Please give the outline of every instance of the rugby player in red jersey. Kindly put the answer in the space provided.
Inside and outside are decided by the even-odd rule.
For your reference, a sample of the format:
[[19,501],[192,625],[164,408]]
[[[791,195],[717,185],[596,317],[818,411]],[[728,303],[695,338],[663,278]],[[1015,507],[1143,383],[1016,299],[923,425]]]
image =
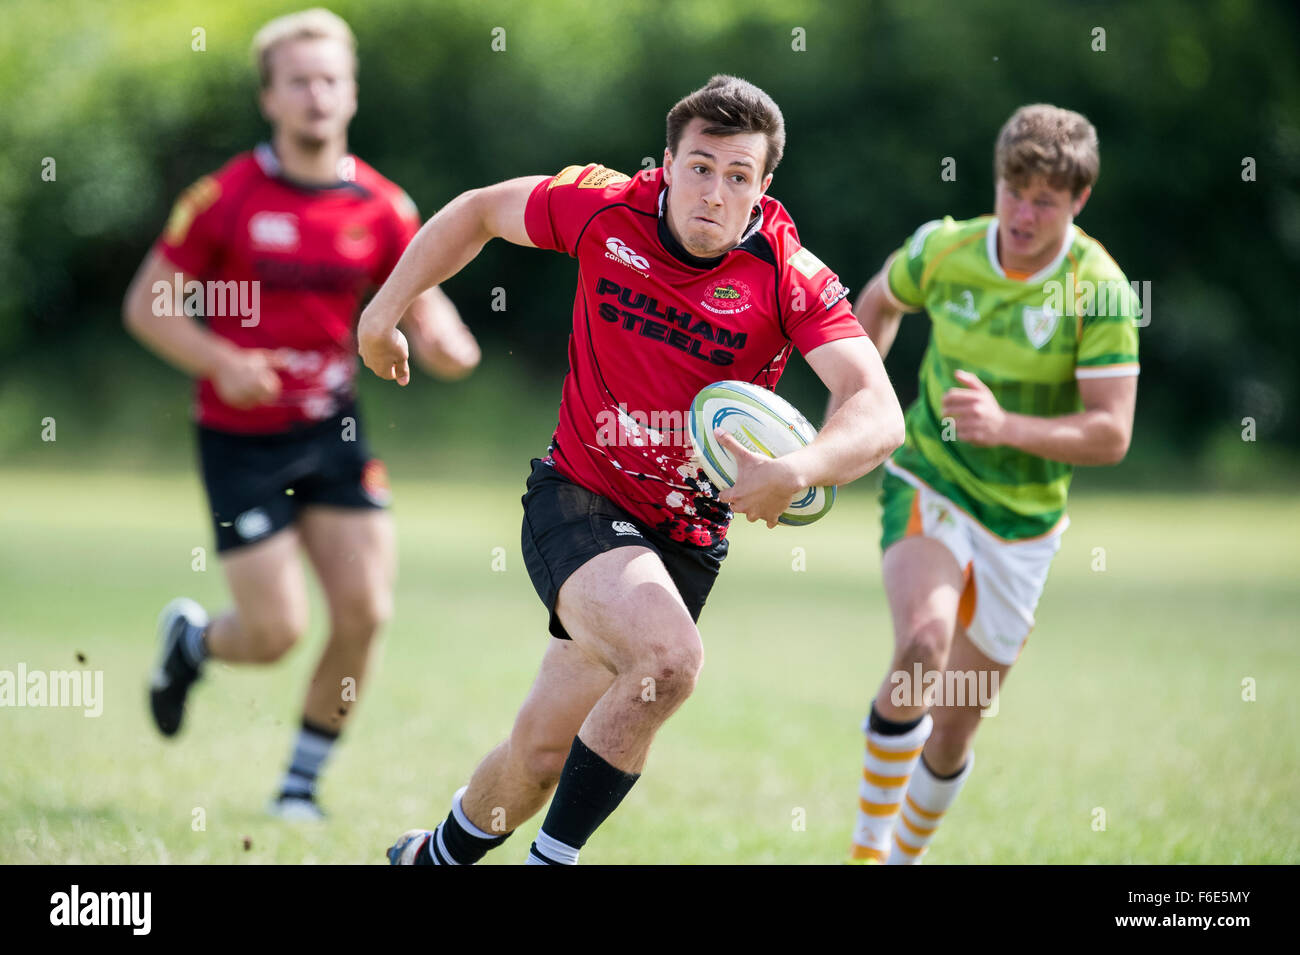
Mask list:
[[[507,739],[487,755],[436,830],[410,830],[387,853],[393,864],[473,863],[551,800],[528,862],[567,865],[637,780],[655,732],[692,692],[704,657],[697,619],[725,555],[732,508],[772,527],[796,494],[810,485],[847,484],[879,465],[904,437],[901,410],[874,347],[860,331],[836,275],[804,247],[782,205],[765,195],[785,145],[781,112],[763,90],[733,77],[719,76],[675,105],[668,116],[664,166],[629,178],[598,165],[571,166],[554,176],[519,178],[461,195],[426,224],[363,314],[357,333],[364,364],[384,379],[408,380],[408,346],[396,324],[418,294],[461,270],[492,237],[577,257],[579,277],[558,426],[545,459],[535,460],[524,498],[523,553],[532,582],[550,612],[550,638],[535,682]],[[644,427],[645,421],[679,420],[700,387],[721,379],[743,379],[774,387],[794,346],[842,404],[810,446],[776,460],[749,453],[728,436],[719,436],[740,462],[736,485],[719,494],[693,465],[682,433]]]
[[[198,447],[221,561],[235,606],[211,620],[201,606],[183,597],[169,604],[160,618],[160,656],[149,694],[158,730],[170,737],[180,728],[186,696],[208,657],[228,662],[271,663],[295,645],[307,625],[307,593],[298,551],[304,548],[320,580],[330,613],[330,636],[312,679],[290,765],[270,810],[284,818],[320,818],[314,792],[318,775],[347,718],[377,633],[390,613],[396,561],[385,468],[368,450],[354,401],[355,355],[354,323],[363,295],[383,281],[420,225],[415,208],[403,191],[347,152],[346,131],[356,109],[355,42],[345,21],[320,8],[276,19],[258,32],[253,46],[261,77],[260,107],[273,128],[273,139],[200,180],[183,195],[127,293],[123,313],[128,330],[161,357],[197,378]],[[460,377],[478,364],[479,348],[443,292],[432,286],[410,301],[400,317],[425,368],[443,377]],[[202,301],[206,321],[200,325],[185,306]]]

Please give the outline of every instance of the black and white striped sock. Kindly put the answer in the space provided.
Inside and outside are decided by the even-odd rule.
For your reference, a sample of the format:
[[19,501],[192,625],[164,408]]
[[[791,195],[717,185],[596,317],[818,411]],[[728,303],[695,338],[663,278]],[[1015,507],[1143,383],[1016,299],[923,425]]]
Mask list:
[[467,786],[457,791],[453,796],[451,810],[445,820],[439,824],[415,858],[415,864],[456,865],[470,865],[478,862],[491,849],[499,845],[508,838],[511,832],[493,834],[485,832],[473,824],[463,810],[462,799]]
[[289,765],[281,786],[280,798],[298,798],[313,799],[317,779],[340,734],[316,725],[304,719],[296,741]]
[[548,835],[544,830],[540,830],[536,840],[530,847],[529,855],[526,861],[526,865],[577,865],[580,850]]

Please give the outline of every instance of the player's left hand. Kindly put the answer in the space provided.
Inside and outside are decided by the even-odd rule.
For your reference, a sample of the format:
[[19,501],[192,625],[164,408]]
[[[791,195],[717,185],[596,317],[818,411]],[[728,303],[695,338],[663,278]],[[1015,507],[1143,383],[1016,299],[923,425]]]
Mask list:
[[992,392],[975,374],[962,370],[958,370],[953,373],[960,386],[948,390],[942,398],[942,416],[954,418],[957,439],[977,446],[988,447],[1007,443],[1004,436],[1007,422],[1007,413],[1001,408]]
[[737,462],[736,480],[732,487],[721,491],[720,500],[730,504],[736,512],[744,514],[749,522],[764,521],[769,528],[773,528],[801,488],[789,466],[779,458],[774,459],[752,452],[739,443],[731,434],[720,428],[713,433],[719,442]]

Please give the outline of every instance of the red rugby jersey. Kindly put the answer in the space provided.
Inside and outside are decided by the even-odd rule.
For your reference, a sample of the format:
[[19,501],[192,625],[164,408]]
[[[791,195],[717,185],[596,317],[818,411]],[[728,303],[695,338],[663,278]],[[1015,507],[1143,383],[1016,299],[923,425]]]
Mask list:
[[[197,383],[197,420],[206,427],[240,433],[275,433],[330,416],[353,397],[356,366],[355,324],[362,296],[383,282],[420,226],[418,213],[406,193],[359,159],[347,157],[341,167],[347,178],[327,187],[297,184],[285,177],[269,144],[235,157],[215,174],[201,178],[180,197],[155,248],[189,279],[202,283],[208,329],[241,347],[277,349],[282,392],[273,403],[241,411],[222,402],[208,379]],[[182,289],[173,305],[180,305],[191,293]]]
[[529,238],[541,248],[566,252],[580,263],[566,380],[548,461],[568,478],[610,499],[643,522],[679,541],[707,547],[724,537],[732,514],[703,476],[691,465],[685,415],[696,393],[707,384],[724,379],[741,379],[774,390],[793,346],[805,354],[826,342],[865,334],[846,300],[847,292],[827,266],[801,246],[794,223],[778,201],[762,197],[739,246],[716,259],[698,259],[685,250],[667,229],[663,209],[666,193],[662,169],[648,170],[631,178],[596,164],[569,167],[533,190],[525,210]]

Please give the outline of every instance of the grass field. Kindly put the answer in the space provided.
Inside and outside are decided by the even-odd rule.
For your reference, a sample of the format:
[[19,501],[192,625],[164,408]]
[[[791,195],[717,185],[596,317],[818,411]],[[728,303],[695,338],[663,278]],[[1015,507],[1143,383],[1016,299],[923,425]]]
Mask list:
[[[210,666],[178,741],[163,742],[148,721],[144,692],[158,608],[177,593],[219,608],[226,590],[213,554],[204,573],[192,570],[192,548],[211,546],[196,477],[0,470],[0,670],[103,670],[104,704],[98,719],[73,709],[0,708],[0,863],[377,863],[396,833],[438,820],[479,757],[506,734],[544,648],[546,624],[519,557],[519,479],[485,487],[398,481],[395,489],[401,565],[396,617],[386,635],[383,658],[321,788],[332,822],[308,829],[271,822],[259,811],[280,775],[324,622],[317,594],[309,637],[281,665],[257,670]],[[937,863],[1300,862],[1300,534],[1300,502],[1284,497],[1106,496],[1078,498],[1027,649],[1004,689],[999,714],[981,727],[975,772],[928,856]],[[644,779],[582,854],[587,863],[833,863],[842,860],[853,821],[864,710],[889,658],[889,623],[879,579],[878,516],[874,494],[844,495],[827,521],[806,529],[735,527],[732,554],[702,620],[707,659],[699,688],[656,741]],[[487,861],[521,862],[539,817]],[[806,571],[792,570],[794,547],[805,548]],[[496,547],[505,548],[505,572],[491,570]],[[1246,678],[1254,679],[1254,702],[1242,700]],[[1095,809],[1105,810],[1105,831],[1094,830]],[[1104,548],[1106,570],[1095,571],[1096,548]]]

